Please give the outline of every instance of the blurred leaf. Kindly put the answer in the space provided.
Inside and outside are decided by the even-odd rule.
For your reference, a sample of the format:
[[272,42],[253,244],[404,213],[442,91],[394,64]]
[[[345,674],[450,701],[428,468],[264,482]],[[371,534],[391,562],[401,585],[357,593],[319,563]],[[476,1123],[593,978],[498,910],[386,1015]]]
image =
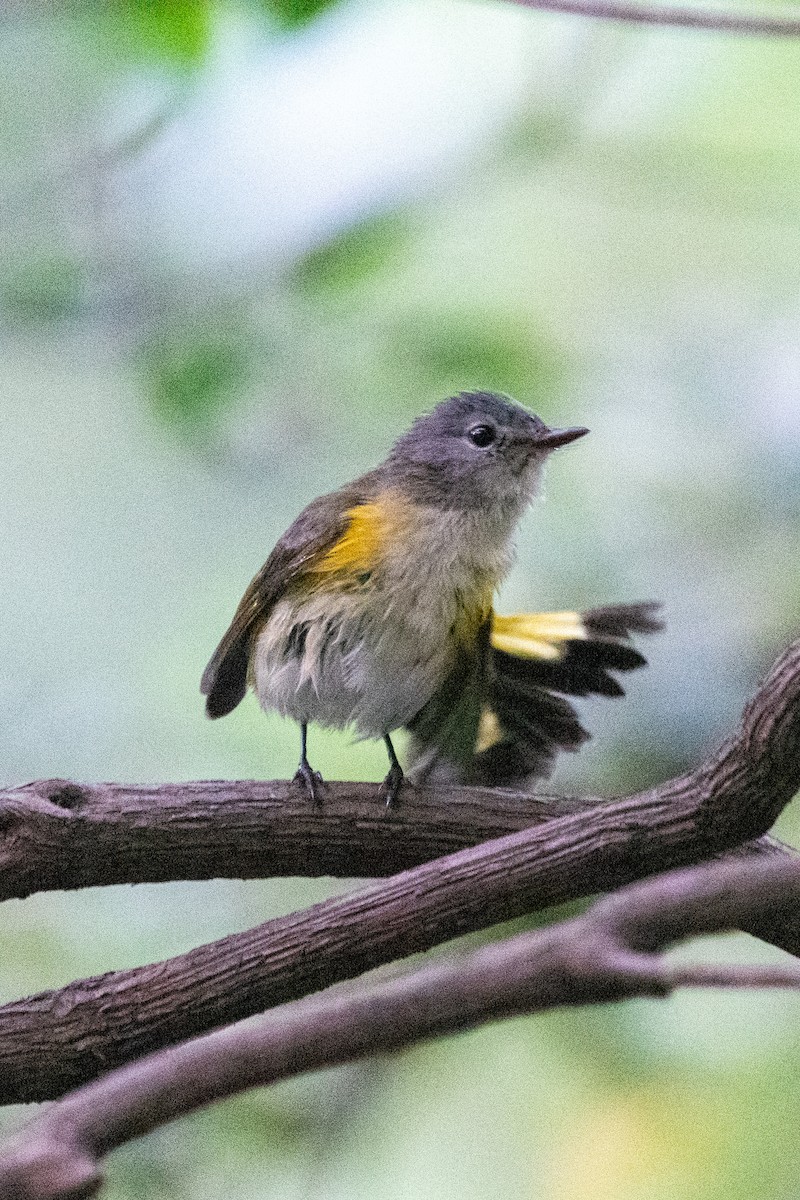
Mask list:
[[293,280],[302,291],[312,295],[327,295],[348,292],[382,271],[396,266],[401,252],[408,243],[409,233],[406,222],[397,215],[379,217],[363,223],[310,252],[296,265],[292,274]]
[[172,66],[193,67],[205,58],[211,43],[214,7],[212,0],[124,0],[123,4],[92,5],[92,19],[101,19],[100,32],[110,39],[115,53],[121,58],[131,58],[164,62]]
[[567,153],[574,146],[579,135],[577,131],[579,124],[569,109],[565,106],[549,110],[535,109],[522,113],[505,135],[502,149],[509,160],[518,157],[538,161]]
[[237,387],[246,375],[247,355],[240,337],[226,331],[202,329],[156,339],[144,348],[142,359],[151,403],[157,415],[168,422],[194,433],[204,432],[231,400]]
[[58,254],[38,255],[10,270],[0,285],[3,305],[12,316],[27,322],[46,324],[62,321],[79,313],[84,296],[84,275],[80,265],[74,259]]
[[390,340],[389,353],[416,375],[422,388],[438,396],[463,389],[480,388],[509,393],[528,404],[536,404],[550,395],[564,375],[564,361],[557,350],[525,328],[497,316],[471,312],[463,314],[423,314],[401,325]]
[[261,0],[262,6],[275,20],[283,29],[291,29],[304,26],[312,21],[323,11],[331,6],[336,0]]

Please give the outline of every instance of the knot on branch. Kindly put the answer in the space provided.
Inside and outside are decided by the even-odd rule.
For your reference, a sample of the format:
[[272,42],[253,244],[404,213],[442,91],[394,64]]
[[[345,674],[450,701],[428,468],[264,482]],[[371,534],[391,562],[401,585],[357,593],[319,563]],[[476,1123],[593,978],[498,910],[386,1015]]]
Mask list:
[[86,796],[87,789],[65,780],[44,780],[0,793],[0,900],[13,895],[21,898],[70,878],[73,865],[70,849],[77,833],[78,811]]
[[91,789],[85,786],[66,779],[57,778],[34,781],[16,789],[15,794],[26,799],[30,803],[42,802],[67,811],[73,811],[91,797]]

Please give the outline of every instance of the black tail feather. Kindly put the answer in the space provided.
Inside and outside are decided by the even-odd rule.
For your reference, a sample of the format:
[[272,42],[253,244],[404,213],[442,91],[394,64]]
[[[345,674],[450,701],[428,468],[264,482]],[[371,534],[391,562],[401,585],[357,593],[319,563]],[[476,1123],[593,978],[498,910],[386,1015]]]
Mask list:
[[583,697],[594,694],[610,697],[624,696],[624,690],[614,673],[638,669],[647,663],[643,655],[629,644],[631,633],[653,633],[664,627],[655,615],[659,606],[653,602],[596,608],[580,615],[583,636],[565,639],[559,658],[523,657],[488,645],[488,662],[482,687],[484,717],[489,719],[495,736],[485,748],[479,747],[477,718],[469,730],[462,730],[462,743],[467,751],[455,758],[438,736],[437,727],[448,701],[438,696],[426,707],[426,722],[412,725],[412,751],[424,766],[422,777],[495,786],[523,786],[550,773],[559,752],[576,752],[589,738],[567,696]]
[[662,631],[665,625],[656,615],[661,607],[660,603],[651,601],[600,607],[588,610],[582,614],[583,622],[589,632],[599,637],[628,639],[632,633],[650,634]]

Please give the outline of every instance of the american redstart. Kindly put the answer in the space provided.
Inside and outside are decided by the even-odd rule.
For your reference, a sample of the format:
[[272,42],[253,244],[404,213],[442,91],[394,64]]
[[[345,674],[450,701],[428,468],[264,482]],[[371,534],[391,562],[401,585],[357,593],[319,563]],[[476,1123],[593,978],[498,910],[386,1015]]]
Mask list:
[[201,686],[212,719],[229,714],[252,685],[261,704],[301,723],[302,751],[297,776],[314,800],[320,778],[307,759],[307,723],[353,729],[361,738],[384,738],[391,765],[384,786],[389,805],[395,800],[404,776],[389,735],[400,728],[410,732],[414,782],[433,779],[517,786],[549,771],[558,750],[576,750],[588,736],[565,695],[624,694],[611,672],[632,670],[646,661],[628,642],[631,633],[658,630],[654,604],[617,605],[584,612],[496,615],[493,594],[512,563],[511,537],[522,513],[536,493],[545,461],[553,450],[586,435],[587,428],[553,429],[506,397],[484,392],[465,392],[445,400],[397,440],[383,464],[336,491],[313,501],[285,532],[243,596],[231,624],[205,670]]

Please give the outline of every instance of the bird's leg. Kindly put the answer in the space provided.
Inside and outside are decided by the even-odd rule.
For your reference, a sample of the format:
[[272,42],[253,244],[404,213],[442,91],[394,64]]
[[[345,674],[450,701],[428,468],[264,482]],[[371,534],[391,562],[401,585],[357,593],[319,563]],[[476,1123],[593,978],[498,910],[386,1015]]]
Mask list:
[[384,739],[390,761],[390,769],[382,786],[382,790],[386,797],[386,806],[390,808],[394,806],[404,779],[404,772],[396,754],[389,735],[385,734]]
[[298,768],[293,778],[293,782],[301,782],[304,786],[309,799],[314,803],[320,803],[318,792],[318,786],[324,782],[320,773],[312,769],[307,757],[307,725],[304,721],[301,725],[301,756]]

